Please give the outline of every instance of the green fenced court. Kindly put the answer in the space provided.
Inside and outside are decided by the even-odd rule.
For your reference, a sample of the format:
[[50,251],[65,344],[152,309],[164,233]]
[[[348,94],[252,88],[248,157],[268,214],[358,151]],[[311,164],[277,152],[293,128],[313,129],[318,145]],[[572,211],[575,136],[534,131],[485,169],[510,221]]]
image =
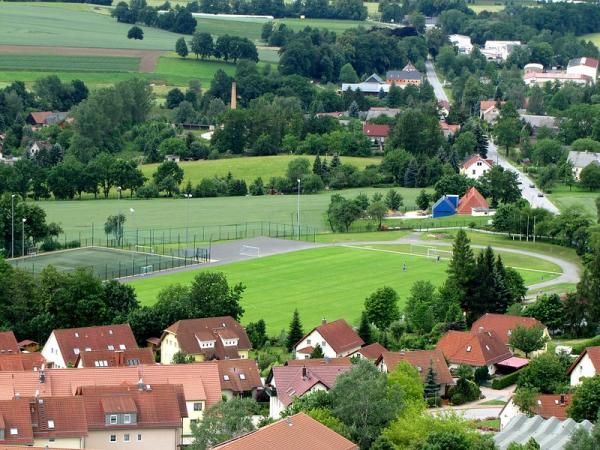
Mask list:
[[35,274],[40,273],[45,267],[52,265],[60,272],[72,272],[79,268],[90,268],[99,277],[104,280],[120,278],[136,275],[142,275],[155,272],[198,264],[209,259],[209,252],[194,252],[179,256],[167,256],[154,253],[154,248],[147,246],[138,246],[136,250],[129,250],[99,247],[86,247],[46,253],[8,260],[8,262],[14,266]]

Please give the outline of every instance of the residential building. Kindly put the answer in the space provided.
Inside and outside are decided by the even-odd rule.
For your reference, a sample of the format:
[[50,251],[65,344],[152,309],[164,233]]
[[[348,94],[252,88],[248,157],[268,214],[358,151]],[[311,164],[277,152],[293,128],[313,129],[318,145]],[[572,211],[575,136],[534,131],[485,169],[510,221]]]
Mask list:
[[368,137],[373,145],[382,148],[385,142],[389,135],[390,131],[390,126],[386,124],[379,125],[375,124],[365,123],[363,126],[363,134]]
[[506,60],[514,48],[521,45],[521,41],[502,41],[488,40],[480,51],[488,60],[499,61],[506,61]]
[[48,151],[52,149],[52,145],[49,141],[41,140],[33,140],[27,147],[27,157],[32,158],[36,157],[39,152],[43,150]]
[[265,389],[270,398],[269,416],[274,419],[279,418],[283,410],[293,403],[294,399],[302,396],[308,393],[323,390],[327,391],[332,388],[338,376],[352,368],[352,363],[341,365],[281,366],[274,366],[266,380]]
[[568,63],[568,65],[566,70],[567,74],[572,74],[585,76],[591,78],[593,84],[595,83],[597,76],[599,61],[593,58],[585,57],[571,59]]
[[391,70],[386,73],[386,83],[390,85],[394,84],[400,87],[404,87],[408,85],[414,85],[418,87],[422,83],[423,77],[422,73],[417,70],[412,63],[409,62],[402,70]]
[[449,115],[451,106],[449,102],[445,100],[439,100],[438,103],[438,107],[440,118],[444,119]]
[[39,351],[40,347],[39,343],[28,339],[26,339],[17,343],[21,351],[24,352],[30,353],[37,352]]
[[370,121],[379,117],[384,116],[391,118],[395,118],[400,112],[400,109],[396,108],[380,107],[371,107],[367,112],[366,121]]
[[570,383],[572,387],[581,384],[583,378],[593,377],[599,373],[600,373],[600,346],[594,346],[592,347],[588,347],[581,353],[568,370],[568,374],[570,378]]
[[216,446],[212,450],[324,450],[359,450],[358,446],[319,422],[304,413],[298,413],[268,425],[259,429]]
[[457,214],[466,215],[484,215],[480,212],[486,212],[490,215],[489,205],[485,198],[479,192],[475,187],[470,187],[467,191],[465,195],[461,197],[456,211]]
[[447,139],[452,136],[456,134],[460,129],[460,125],[454,124],[449,124],[444,120],[440,120],[439,123],[440,128],[445,138]]
[[60,397],[34,398],[29,399],[29,406],[31,414],[31,423],[34,440],[33,445],[40,446],[82,449],[87,447],[86,440],[88,433],[88,424],[83,399],[79,397],[69,396]]
[[0,164],[4,164],[12,166],[13,165],[18,161],[21,160],[21,157],[17,157],[10,155],[4,155],[0,150]]
[[473,49],[473,46],[471,42],[471,38],[468,36],[456,34],[448,35],[448,40],[457,48],[458,53],[467,55],[471,53]]
[[251,359],[233,359],[229,360],[222,360],[216,361],[218,368],[222,395],[228,398],[232,398],[235,396],[246,396],[256,398],[259,390],[262,390],[263,386],[258,367],[257,362]]
[[573,167],[573,172],[575,180],[579,180],[580,178],[581,171],[590,164],[594,163],[596,164],[600,164],[600,153],[588,152],[582,152],[570,151],[568,155],[568,160],[572,163]]
[[458,206],[459,196],[457,195],[443,195],[432,207],[432,217],[435,218],[450,216],[455,214]]
[[470,179],[478,179],[490,170],[493,166],[493,161],[489,159],[484,159],[478,154],[474,154],[466,159],[461,165],[460,169],[460,173]]
[[[567,408],[571,402],[572,394],[541,394],[536,397],[535,405],[531,408],[530,412],[545,419],[549,419],[554,417],[562,421],[567,420]],[[512,419],[514,417],[522,413],[519,408],[514,402],[514,398],[511,398],[507,404],[502,409],[500,413],[500,430],[504,429]]]
[[251,344],[244,328],[230,316],[181,320],[168,327],[163,333],[161,340],[161,364],[171,364],[176,353],[180,352],[193,356],[196,361],[204,361],[216,359],[247,359]]
[[362,359],[364,359],[375,362],[382,354],[388,350],[380,344],[376,342],[371,344],[364,346],[350,355],[350,357],[356,357]]
[[284,363],[285,366],[303,366],[310,367],[308,366],[327,365],[333,365],[331,366],[340,365],[348,365],[352,362],[350,357],[332,358],[325,357],[325,358],[294,359],[289,360]]
[[549,82],[550,83],[556,83],[560,84],[571,83],[582,85],[594,83],[594,79],[586,75],[577,73],[567,73],[566,71],[556,70],[549,71],[529,71],[523,74],[523,82],[528,86],[537,85],[542,86]]
[[519,112],[520,119],[531,127],[535,136],[540,129],[545,128],[552,130],[558,130],[558,122],[556,117],[552,116],[527,114],[522,112]]
[[564,449],[572,434],[578,429],[582,428],[590,432],[593,426],[591,422],[585,421],[578,423],[571,419],[561,421],[556,418],[547,419],[545,420],[539,416],[529,417],[523,414],[519,414],[513,418],[505,428],[494,436],[494,441],[498,449],[505,450],[509,447],[511,443],[526,444],[532,437],[539,445],[541,450],[560,450]]
[[52,332],[42,350],[42,354],[47,361],[58,368],[75,367],[80,353],[102,350],[116,351],[136,348],[138,347],[129,324],[118,324],[114,325],[100,326],[66,329],[57,329]]
[[13,399],[9,400],[0,400],[0,444],[13,445],[33,445],[34,440],[28,399]]
[[455,384],[443,354],[440,350],[420,350],[418,351],[383,352],[381,356],[376,360],[375,364],[381,372],[388,373],[393,372],[399,363],[403,361],[406,362],[417,369],[422,380],[425,382],[430,365],[432,366],[436,376],[436,381],[440,386],[439,395],[445,395],[449,387]]
[[506,360],[512,359],[512,353],[497,335],[494,331],[478,332],[467,332],[451,330],[442,336],[436,345],[436,349],[441,351],[448,362],[451,369],[455,369],[464,364],[475,368],[480,367],[487,366],[489,373],[494,374],[499,364]]
[[329,323],[323,318],[321,325],[313,329],[298,342],[294,347],[295,359],[305,359],[309,358],[316,345],[319,344],[325,357],[334,358],[349,356],[364,345],[364,342],[346,321],[342,319]]
[[[547,327],[535,318],[510,315],[506,314],[502,314],[486,313],[473,323],[471,329],[472,332],[485,331],[483,332],[491,331],[508,347],[510,351],[514,352],[516,350],[510,347],[509,342],[512,331],[518,326],[529,328],[536,327],[542,329],[545,337],[550,341],[550,335]],[[533,352],[532,356],[546,351],[546,347],[538,352]]]
[[34,353],[4,354],[0,354],[0,371],[29,371],[38,370],[45,367],[46,363],[44,358],[41,353]]
[[85,441],[87,447],[99,449],[145,449],[178,450],[182,444],[182,420],[187,414],[182,386],[169,384],[149,385],[140,384],[140,386],[133,385],[123,386],[85,386],[78,389],[76,395],[83,398],[88,429],[88,435]]
[[20,348],[13,332],[11,331],[7,331],[3,332],[0,332],[0,354],[15,354],[20,353]]
[[33,112],[28,115],[25,122],[33,127],[31,128],[35,131],[45,126],[54,125],[62,125],[67,119],[68,113],[66,112],[38,111],[40,112]]
[[123,350],[109,351],[111,350],[100,350],[80,353],[77,360],[76,367],[112,367],[144,365],[155,364],[154,355],[150,348],[147,347],[143,348],[134,348]]
[[366,95],[374,95],[376,96],[380,94],[380,92],[387,93],[389,92],[390,86],[378,75],[374,73],[362,82],[358,83],[343,83],[342,85],[341,92],[352,91],[360,91]]
[[494,100],[485,100],[480,102],[480,118],[490,124],[494,124],[500,114],[500,108],[507,102],[501,102]]

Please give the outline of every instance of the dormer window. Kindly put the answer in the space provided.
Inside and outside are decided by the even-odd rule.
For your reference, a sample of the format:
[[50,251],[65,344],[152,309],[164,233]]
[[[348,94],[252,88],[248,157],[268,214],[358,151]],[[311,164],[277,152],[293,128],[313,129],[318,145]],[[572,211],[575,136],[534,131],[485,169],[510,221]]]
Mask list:
[[467,346],[466,350],[467,352],[471,352],[472,347],[471,346]]
[[108,332],[109,335],[113,335],[113,330],[111,329],[109,329]]
[[94,362],[94,365],[97,367],[108,367],[108,362],[105,360],[98,360]]
[[223,375],[224,382],[225,381],[229,381],[230,379],[229,375]]
[[85,350],[86,352],[90,352],[93,350],[89,347],[86,347]]
[[73,351],[75,355],[79,355],[80,353],[80,349],[78,348],[74,348]]
[[18,435],[18,429],[16,428],[10,428],[10,435]]
[[79,338],[79,333],[77,332],[75,332],[75,337],[78,338]]
[[131,414],[124,414],[124,420],[123,418],[124,424],[130,424],[131,422]]
[[485,346],[488,351],[490,351],[490,349],[489,345],[485,344],[487,345]]
[[50,429],[54,429],[55,427],[55,425],[54,420],[48,420],[48,428]]
[[239,376],[241,380],[246,380],[246,378],[245,374],[241,373]]
[[118,420],[118,416],[116,414],[112,414],[111,416],[110,414],[109,420],[110,424],[117,424]]
[[107,348],[108,350],[113,351],[114,351],[114,345],[108,345]]
[[120,350],[125,350],[126,348],[127,347],[123,344],[120,344],[119,346]]

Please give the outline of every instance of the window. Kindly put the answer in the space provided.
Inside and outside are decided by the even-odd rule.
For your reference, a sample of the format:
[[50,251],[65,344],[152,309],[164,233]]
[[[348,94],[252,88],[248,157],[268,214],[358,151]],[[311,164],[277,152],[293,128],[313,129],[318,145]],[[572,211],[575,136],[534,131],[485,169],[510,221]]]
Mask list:
[[327,345],[326,341],[322,341],[321,346],[323,348],[325,348]]
[[48,442],[55,442],[55,438],[50,438],[49,437]]
[[118,422],[118,418],[117,415],[110,415],[110,416],[109,420],[110,424],[116,424]]
[[142,435],[143,434],[139,433],[137,435],[137,441],[142,441]]
[[16,428],[11,428],[10,431],[10,435],[17,435],[18,433],[18,429]]
[[197,424],[198,424],[199,420],[197,419],[191,419],[190,422],[192,425]]
[[130,424],[131,422],[131,414],[124,414],[124,424]]
[[112,434],[114,435],[110,435],[109,440],[109,441],[113,443],[117,442],[117,440],[116,435]]
[[130,434],[124,434],[123,439],[124,442],[130,442]]
[[108,350],[113,351],[114,349],[114,345],[109,345],[107,346]]
[[223,375],[223,377],[224,381],[228,381],[230,380],[229,375]]
[[482,162],[480,161],[478,161],[477,164],[477,166],[482,166]]
[[138,365],[140,364],[140,360],[136,358],[131,358],[133,359],[127,359],[126,364],[131,366],[132,365]]
[[90,352],[92,349],[90,347],[86,347],[85,350],[86,352]]
[[119,347],[121,350],[125,350],[126,348],[127,347],[123,344],[120,344]]
[[241,380],[246,380],[246,378],[245,374],[241,373],[239,376]]
[[113,330],[111,329],[109,329],[108,332],[109,335],[113,335]]
[[78,338],[79,337],[79,333],[77,332],[75,332],[75,337]]
[[53,429],[55,428],[55,424],[53,420],[48,420],[48,427],[49,429]]
[[80,353],[80,349],[78,348],[74,348],[73,351],[75,355],[79,355]]
[[108,362],[105,360],[98,360],[94,362],[94,363],[96,367],[108,367]]
[[195,402],[193,406],[194,411],[202,411],[203,407],[202,403],[198,402]]
[[476,170],[474,168],[472,171],[472,174],[476,174]]
[[471,346],[467,346],[466,351],[469,352],[470,352],[472,347]]

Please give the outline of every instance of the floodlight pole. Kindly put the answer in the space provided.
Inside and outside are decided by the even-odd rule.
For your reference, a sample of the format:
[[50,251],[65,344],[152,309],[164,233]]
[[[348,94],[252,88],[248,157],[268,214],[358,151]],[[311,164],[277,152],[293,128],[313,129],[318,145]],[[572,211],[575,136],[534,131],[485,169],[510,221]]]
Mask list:
[[24,258],[25,254],[25,226],[26,218],[23,218],[22,221],[22,255]]
[[189,241],[189,202],[192,197],[192,193],[186,193],[184,195],[186,199],[186,246]]
[[11,197],[11,258],[14,258],[14,204],[15,194],[12,194]]
[[117,189],[118,193],[118,206],[117,227],[117,245],[119,245],[121,241],[123,232],[123,227],[121,223],[121,204],[120,199],[121,201],[121,195],[122,187],[118,185]]
[[298,240],[300,240],[300,197],[301,185],[301,181],[298,177],[297,182],[297,222],[298,236]]

